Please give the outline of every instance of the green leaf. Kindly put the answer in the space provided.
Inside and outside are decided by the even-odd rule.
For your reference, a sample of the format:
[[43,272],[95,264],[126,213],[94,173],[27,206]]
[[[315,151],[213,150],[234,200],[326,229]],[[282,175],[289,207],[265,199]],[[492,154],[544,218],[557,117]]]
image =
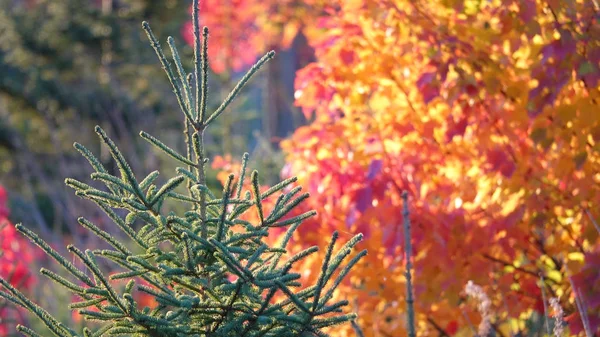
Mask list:
[[596,71],[593,64],[588,61],[585,61],[580,64],[577,72],[580,77],[594,73]]

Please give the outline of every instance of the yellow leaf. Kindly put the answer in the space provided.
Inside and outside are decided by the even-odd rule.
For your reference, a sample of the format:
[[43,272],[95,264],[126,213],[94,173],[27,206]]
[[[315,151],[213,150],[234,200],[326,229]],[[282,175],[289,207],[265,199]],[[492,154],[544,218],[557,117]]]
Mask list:
[[557,160],[554,168],[554,172],[555,176],[560,177],[569,176],[574,169],[575,167],[575,161],[570,158],[566,156],[564,156]]
[[578,105],[579,115],[577,119],[581,126],[588,128],[592,126],[597,125],[600,121],[600,116],[598,113],[597,106],[589,99],[581,99]]
[[528,82],[522,81],[518,81],[520,82],[515,82],[511,84],[511,85],[507,87],[506,92],[507,96],[516,100],[526,101],[529,90],[527,83]]
[[503,336],[511,336],[513,333],[513,329],[512,324],[509,319],[509,322],[506,323],[499,326],[499,329]]
[[316,157],[318,160],[322,160],[330,156],[330,151],[324,148],[320,148],[317,153],[316,156]]
[[568,259],[568,260],[573,261],[579,261],[583,262],[584,260],[584,254],[580,252],[572,252],[567,255]]
[[577,108],[569,104],[565,104],[560,106],[556,108],[557,123],[564,124],[575,119],[577,116],[576,117]]
[[547,273],[547,278],[551,279],[559,283],[562,281],[562,275],[560,271],[554,270],[549,270]]

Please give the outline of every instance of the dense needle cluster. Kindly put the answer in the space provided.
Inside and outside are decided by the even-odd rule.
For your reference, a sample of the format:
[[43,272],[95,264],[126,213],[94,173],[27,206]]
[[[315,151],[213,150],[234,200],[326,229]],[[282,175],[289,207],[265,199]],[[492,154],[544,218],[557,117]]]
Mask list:
[[[83,250],[72,245],[67,247],[74,257],[63,257],[35,233],[21,225],[15,227],[42,249],[70,274],[67,278],[42,267],[41,273],[76,295],[78,301],[70,304],[70,309],[78,311],[86,320],[99,322],[76,332],[26,297],[5,280],[0,279],[0,296],[31,311],[57,336],[310,336],[325,336],[324,328],[354,320],[356,314],[344,314],[342,309],[349,301],[332,301],[336,289],[350,270],[367,252],[362,251],[346,261],[363,235],[357,235],[335,252],[334,248],[338,235],[334,233],[325,255],[317,284],[299,289],[301,275],[292,270],[295,263],[317,251],[318,247],[311,247],[291,256],[286,249],[293,234],[305,219],[316,214],[312,211],[292,217],[289,212],[309,196],[300,193],[300,187],[288,188],[297,180],[289,178],[261,193],[258,172],[251,172],[251,189],[243,190],[248,156],[244,155],[242,168],[235,186],[233,174],[224,186],[222,197],[217,197],[206,185],[205,158],[203,132],[227,107],[249,79],[275,53],[269,52],[245,75],[217,110],[207,116],[207,48],[208,28],[198,28],[198,0],[194,0],[193,14],[195,49],[193,74],[188,74],[184,69],[172,38],[167,39],[176,69],[172,68],[148,23],[144,22],[143,27],[172,85],[184,117],[185,154],[181,154],[145,132],[139,133],[142,137],[182,165],[176,169],[178,174],[161,185],[156,183],[160,173],[156,170],[140,180],[135,175],[118,147],[100,127],[94,129],[118,165],[120,176],[112,175],[90,151],[76,142],[75,148],[88,160],[95,171],[90,178],[104,184],[106,188],[98,189],[80,181],[66,178],[66,184],[75,190],[77,195],[97,204],[129,239],[124,242],[85,218],[79,218],[79,224],[109,244],[111,249]],[[278,246],[269,245],[266,238],[273,227],[288,227]],[[133,290],[150,294],[157,303],[156,307],[139,307]],[[187,211],[181,214],[165,211],[166,206],[181,202]],[[109,275],[103,270],[104,262],[109,261],[122,270]],[[241,219],[246,212],[257,212],[259,220],[255,223]],[[269,213],[262,203],[270,197],[276,198],[275,205]],[[41,336],[25,326],[17,327],[26,336]],[[71,261],[78,259],[86,268],[80,270]]]

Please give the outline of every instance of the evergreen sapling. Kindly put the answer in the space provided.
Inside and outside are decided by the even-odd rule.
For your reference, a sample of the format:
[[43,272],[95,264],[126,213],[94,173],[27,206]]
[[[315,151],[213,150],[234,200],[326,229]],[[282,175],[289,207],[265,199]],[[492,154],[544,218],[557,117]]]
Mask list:
[[[181,154],[151,135],[141,132],[143,138],[178,162],[177,175],[159,187],[155,183],[160,173],[156,170],[139,181],[116,145],[99,126],[95,130],[119,168],[120,176],[112,175],[90,151],[80,144],[73,145],[89,162],[95,171],[90,178],[104,184],[107,189],[98,189],[76,179],[66,179],[66,183],[79,196],[97,204],[129,239],[123,242],[85,218],[79,218],[79,224],[106,242],[112,249],[82,250],[70,244],[67,249],[85,268],[79,269],[36,234],[22,225],[16,225],[17,230],[41,248],[71,275],[67,278],[42,267],[41,273],[77,296],[79,300],[69,305],[87,320],[100,322],[77,333],[22,294],[4,279],[0,279],[0,297],[29,310],[42,321],[54,335],[63,337],[84,336],[174,336],[326,336],[325,328],[355,320],[356,314],[345,314],[342,309],[349,301],[333,301],[334,292],[351,269],[367,252],[362,251],[349,258],[354,247],[363,237],[358,234],[334,253],[334,246],[339,235],[334,232],[323,261],[317,283],[297,291],[301,275],[293,271],[294,264],[317,251],[318,247],[311,247],[291,256],[286,248],[293,234],[304,220],[316,214],[312,211],[292,217],[289,212],[308,197],[308,193],[297,195],[300,188],[285,189],[297,180],[287,179],[261,193],[258,172],[251,172],[251,190],[243,191],[248,156],[244,155],[237,186],[233,184],[234,176],[230,175],[219,199],[206,185],[206,158],[203,139],[204,132],[225,110],[253,74],[275,54],[270,51],[243,77],[216,111],[207,115],[208,29],[198,27],[198,0],[193,1],[194,38],[194,74],[186,73],[171,37],[167,40],[175,65],[173,69],[147,22],[142,25],[171,83],[184,119],[185,154]],[[153,296],[158,306],[139,308],[133,293],[135,289]],[[274,227],[288,227],[279,245],[271,247],[265,239]],[[182,214],[165,211],[166,204],[182,203],[188,211]],[[109,275],[101,269],[107,259],[123,270]],[[263,205],[265,199],[279,195],[272,212],[267,212]],[[259,221],[255,223],[241,219],[246,212],[257,212]],[[41,336],[30,328],[18,325],[19,332],[28,336]],[[124,287],[115,285],[115,280],[128,280]],[[188,190],[186,194],[175,192],[180,185]]]

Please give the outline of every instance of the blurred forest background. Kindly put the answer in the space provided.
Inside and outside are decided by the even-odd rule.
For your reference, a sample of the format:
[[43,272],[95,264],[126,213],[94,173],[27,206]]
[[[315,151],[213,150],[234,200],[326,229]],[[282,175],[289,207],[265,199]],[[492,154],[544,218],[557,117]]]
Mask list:
[[[210,80],[209,110],[214,110],[247,69],[269,49],[279,54],[260,71],[207,137],[211,169],[209,185],[220,191],[224,172],[238,172],[241,153],[250,151],[251,167],[259,169],[267,185],[289,176],[299,176],[298,183],[311,194],[306,206],[320,214],[302,225],[296,249],[315,244],[322,247],[335,229],[344,237],[363,232],[369,254],[335,296],[351,299],[364,337],[406,335],[402,190],[409,192],[413,232],[415,300],[418,336],[489,336],[598,335],[600,331],[600,4],[595,0],[205,0],[201,2],[200,21],[211,29],[209,46]],[[90,171],[86,162],[71,146],[75,140],[98,154],[106,167],[116,169],[91,130],[96,123],[106,130],[129,158],[135,172],[173,172],[171,164],[137,135],[141,129],[180,149],[184,146],[180,131],[182,121],[172,89],[140,26],[147,19],[165,46],[166,36],[173,36],[188,70],[192,68],[190,0],[0,0],[0,224],[22,222],[61,247],[70,241],[82,246],[97,246],[76,224],[78,215],[102,223],[106,216],[75,196],[63,183],[66,176],[85,181]],[[29,265],[45,265],[47,261],[19,239],[9,224],[1,233],[0,273],[12,275],[49,307],[70,316],[59,291],[50,296],[31,284]],[[317,258],[305,261],[305,280],[319,274]],[[348,326],[335,331],[335,336],[354,336],[359,333]],[[25,320],[17,313],[10,322]]]
[[[0,7],[0,172],[0,181],[10,192],[12,220],[37,225],[45,233],[71,231],[77,215],[95,211],[80,201],[63,183],[65,177],[83,178],[89,174],[83,159],[72,147],[74,140],[101,152],[98,140],[91,131],[94,125],[102,125],[132,157],[134,170],[163,169],[161,159],[137,134],[141,129],[184,146],[179,131],[181,120],[175,100],[171,99],[171,88],[140,26],[142,19],[151,22],[158,36],[172,36],[183,46],[182,27],[190,17],[185,9],[190,1],[122,1],[118,0],[22,1],[2,0]],[[283,165],[282,158],[278,153],[278,141],[306,121],[293,104],[293,74],[310,60],[300,55],[307,45],[300,40],[291,49],[281,54],[247,88],[226,121],[213,128],[208,140],[210,156],[228,154],[238,159],[244,151],[252,152],[255,164],[276,175]],[[211,77],[212,109],[217,107],[245,69],[229,69]],[[182,49],[182,59],[191,67],[192,49],[188,46]],[[105,165],[111,165],[108,153],[104,152]]]

